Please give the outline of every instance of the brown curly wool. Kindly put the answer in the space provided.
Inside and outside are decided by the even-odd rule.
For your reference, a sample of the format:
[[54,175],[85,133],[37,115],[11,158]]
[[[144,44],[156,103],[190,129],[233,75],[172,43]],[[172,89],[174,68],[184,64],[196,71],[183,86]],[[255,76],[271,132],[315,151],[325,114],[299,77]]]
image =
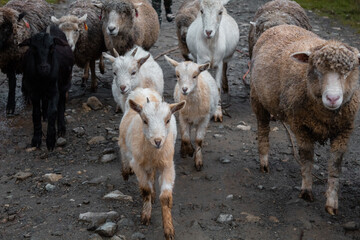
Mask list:
[[252,22],[256,23],[256,26],[250,25],[248,40],[249,44],[249,55],[251,59],[253,48],[261,34],[270,28],[276,26],[286,24],[291,25],[295,25],[303,28],[307,30],[311,30],[312,28],[309,20],[305,12],[299,4],[294,1],[284,0],[275,0],[267,3],[258,9],[252,21]]
[[[0,52],[0,69],[6,74],[10,69],[15,67],[17,72],[21,72],[21,59],[27,49],[26,47],[19,47],[17,45],[34,34],[42,30],[51,24],[50,18],[53,13],[52,7],[44,0],[10,0],[7,4],[0,8],[0,26],[6,21],[10,21],[14,30],[8,41],[9,46]],[[26,13],[25,17],[18,22],[18,18],[21,13]],[[26,22],[28,23],[29,29],[27,26]]]

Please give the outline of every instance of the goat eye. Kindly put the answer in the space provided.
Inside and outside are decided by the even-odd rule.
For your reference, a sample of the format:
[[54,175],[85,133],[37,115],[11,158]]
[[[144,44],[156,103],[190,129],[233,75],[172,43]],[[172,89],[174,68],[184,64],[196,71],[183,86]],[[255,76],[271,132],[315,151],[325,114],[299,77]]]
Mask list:
[[117,75],[116,72],[112,73],[116,76]]
[[167,125],[170,121],[170,120],[169,118],[166,122]]
[[223,13],[223,11],[221,11],[220,10],[219,15],[222,15]]
[[133,77],[136,73],[136,71],[133,71],[131,74]]
[[196,79],[197,77],[197,75],[195,75],[194,74],[193,79]]
[[205,13],[203,11],[203,10],[200,10],[201,14]]
[[147,125],[149,123],[145,120],[143,120],[143,123]]

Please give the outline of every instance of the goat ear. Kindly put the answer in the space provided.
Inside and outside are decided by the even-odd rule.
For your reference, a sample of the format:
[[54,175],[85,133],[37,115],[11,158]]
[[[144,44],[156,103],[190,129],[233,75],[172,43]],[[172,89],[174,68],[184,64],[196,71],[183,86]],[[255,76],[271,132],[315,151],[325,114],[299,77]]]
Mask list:
[[297,52],[292,54],[291,53],[291,58],[295,61],[301,63],[308,63],[310,54],[312,53],[310,52]]
[[21,12],[18,17],[17,21],[20,21],[26,14],[26,12]]
[[102,53],[102,54],[104,58],[105,58],[111,61],[112,63],[115,62],[116,58],[109,54],[105,52]]
[[164,56],[168,63],[175,67],[176,67],[180,64],[178,62],[172,59],[165,55]]
[[139,68],[147,61],[150,56],[150,52],[148,55],[144,57],[139,59],[138,61],[137,59],[138,64],[138,68]]
[[22,42],[19,44],[18,45],[19,47],[30,46],[31,42],[31,39],[29,38],[27,39],[26,39]]
[[80,18],[79,19],[79,23],[84,23],[87,19],[87,14],[86,13]]
[[68,42],[56,37],[54,37],[54,43],[57,45],[64,46],[68,46]]
[[209,69],[210,65],[210,63],[204,63],[206,64],[199,65],[198,70],[200,71],[198,72],[202,72],[208,69]]
[[186,105],[186,101],[184,100],[178,103],[170,104],[170,109],[172,114],[180,110]]
[[136,47],[131,54],[132,57],[136,57],[135,56],[137,52],[138,48]]
[[56,16],[51,16],[51,20],[54,24],[59,25],[60,24],[60,20],[55,17]]
[[258,23],[250,21],[250,25],[253,25],[251,26],[256,27],[256,24]]
[[142,106],[138,104],[131,99],[129,99],[129,104],[130,108],[137,112],[137,113],[141,113],[142,109]]

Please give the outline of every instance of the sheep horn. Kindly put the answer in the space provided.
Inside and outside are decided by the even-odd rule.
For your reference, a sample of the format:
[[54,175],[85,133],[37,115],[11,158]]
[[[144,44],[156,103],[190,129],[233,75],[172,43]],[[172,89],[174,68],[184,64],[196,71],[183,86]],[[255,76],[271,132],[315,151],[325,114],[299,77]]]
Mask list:
[[114,55],[115,57],[119,57],[119,53],[117,52],[115,48],[113,48]]

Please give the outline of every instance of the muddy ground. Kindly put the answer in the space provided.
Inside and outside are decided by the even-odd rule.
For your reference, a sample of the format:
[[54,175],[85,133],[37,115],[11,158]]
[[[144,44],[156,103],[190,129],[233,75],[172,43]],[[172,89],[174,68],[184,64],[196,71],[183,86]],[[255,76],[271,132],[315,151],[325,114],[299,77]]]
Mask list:
[[[173,217],[177,239],[187,240],[216,239],[292,239],[319,240],[360,239],[359,225],[360,221],[360,123],[358,118],[344,162],[339,195],[339,216],[330,216],[324,211],[327,170],[328,146],[316,146],[314,172],[320,179],[315,179],[313,188],[315,201],[310,203],[298,198],[301,182],[300,169],[292,154],[292,146],[281,123],[272,123],[270,173],[264,175],[259,169],[256,136],[256,120],[249,103],[249,90],[242,82],[241,78],[247,69],[248,55],[247,35],[250,21],[257,8],[266,1],[262,0],[251,1],[233,0],[227,6],[231,15],[237,20],[241,35],[237,50],[229,66],[228,78],[230,82],[231,106],[226,109],[231,117],[224,117],[223,123],[211,122],[205,139],[204,156],[204,168],[200,173],[195,170],[192,159],[181,159],[179,154],[180,146],[178,140],[174,159],[176,166],[176,181],[174,191]],[[153,208],[151,226],[140,225],[140,215],[142,203],[135,176],[125,183],[120,174],[121,163],[119,157],[107,163],[102,163],[101,158],[105,153],[119,152],[116,140],[118,127],[122,114],[116,114],[111,92],[112,74],[107,63],[106,75],[97,74],[101,80],[96,94],[80,87],[81,70],[75,68],[72,87],[66,112],[68,117],[66,145],[48,153],[44,143],[40,150],[29,151],[32,133],[31,107],[23,105],[18,80],[16,117],[6,118],[5,113],[7,86],[4,75],[0,75],[0,194],[0,239],[31,239],[35,240],[66,239],[88,239],[92,236],[101,239],[88,229],[89,225],[78,220],[80,213],[116,211],[120,216],[114,221],[118,223],[117,235],[130,239],[143,236],[147,239],[163,239],[160,205],[158,199]],[[315,32],[326,39],[333,38],[340,39],[360,49],[360,36],[352,30],[334,21],[308,12]],[[155,56],[177,45],[175,24],[163,21],[159,40],[150,52]],[[173,102],[172,95],[175,82],[174,70],[160,57],[158,61],[164,72],[166,101]],[[91,96],[96,96],[105,106],[99,111],[85,111],[81,105]],[[104,195],[114,190],[118,190],[133,197],[133,201],[104,200]],[[43,176],[48,173],[55,173],[63,177],[58,182],[49,182],[56,188],[46,187],[49,181]],[[220,214],[230,214],[234,217],[230,222],[220,223],[216,221]],[[251,126],[250,131],[242,131],[235,128],[242,121]],[[87,141],[96,136],[103,136],[106,140],[90,145]],[[15,175],[20,172],[29,172],[32,176],[20,181]],[[56,6],[58,17],[65,10],[68,2]],[[81,136],[72,130],[82,126],[86,132]],[[181,61],[180,52],[176,51],[168,55]],[[182,1],[174,1],[173,10],[177,10]],[[343,225],[356,225],[350,230]]]

